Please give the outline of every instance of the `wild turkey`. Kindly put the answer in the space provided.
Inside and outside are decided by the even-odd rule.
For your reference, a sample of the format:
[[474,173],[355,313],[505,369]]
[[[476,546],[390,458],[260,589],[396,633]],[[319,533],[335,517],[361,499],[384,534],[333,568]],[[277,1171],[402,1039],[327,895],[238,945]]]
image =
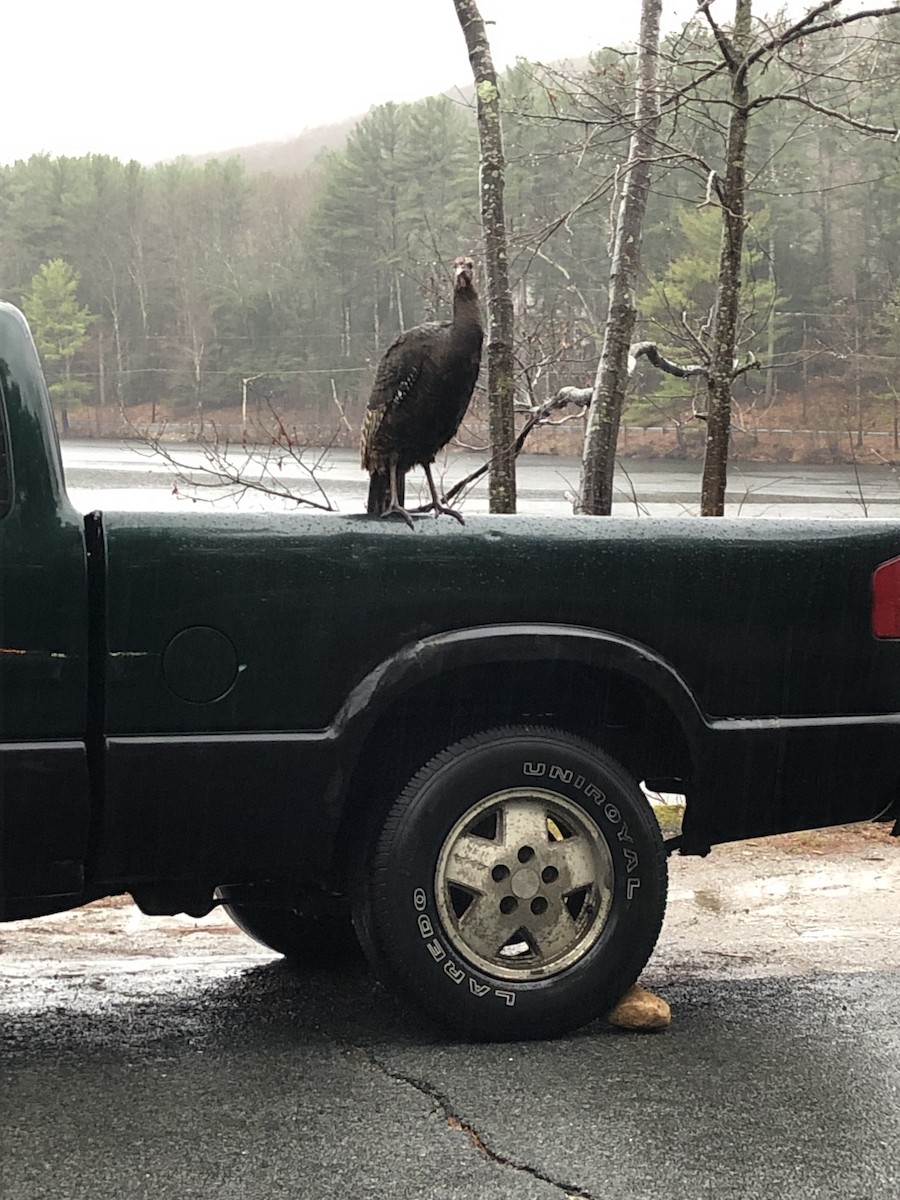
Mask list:
[[460,513],[440,503],[430,468],[437,454],[455,436],[468,407],[479,372],[483,329],[472,258],[456,258],[454,266],[453,321],[425,323],[401,333],[385,352],[377,371],[361,433],[361,466],[371,474],[366,511],[384,515],[397,512],[412,528],[412,519],[404,507],[406,473],[417,464],[424,468],[436,517],[442,512],[464,523]]

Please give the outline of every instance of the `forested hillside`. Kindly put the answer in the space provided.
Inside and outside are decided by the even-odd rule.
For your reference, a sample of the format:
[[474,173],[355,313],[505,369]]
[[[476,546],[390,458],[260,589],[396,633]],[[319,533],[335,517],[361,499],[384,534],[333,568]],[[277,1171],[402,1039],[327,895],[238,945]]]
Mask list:
[[[242,161],[174,162],[150,168],[99,156],[51,159],[40,155],[0,170],[0,296],[25,306],[38,335],[56,405],[71,418],[94,409],[192,421],[265,400],[316,437],[339,425],[338,401],[352,427],[357,425],[376,357],[400,327],[447,311],[448,265],[458,253],[479,252],[477,141],[472,111],[464,102],[443,96],[375,108],[353,128],[342,151],[322,151],[301,173],[252,172]],[[779,369],[748,372],[737,385],[738,422],[758,420],[771,404],[801,425],[859,431],[893,420],[900,293],[900,148],[889,140],[864,135],[833,115],[863,105],[869,124],[900,118],[900,41],[875,22],[810,41],[804,68],[828,93],[818,107],[770,104],[751,127],[750,208],[741,351]],[[522,400],[544,399],[564,384],[590,385],[602,336],[609,268],[610,211],[630,131],[630,55],[609,50],[575,73],[521,63],[502,78],[508,172],[507,199]],[[709,171],[723,160],[724,122],[714,77],[699,104],[667,111],[644,236],[640,333],[686,363],[695,351],[691,330],[704,322],[712,300],[719,247],[719,224]],[[642,366],[635,378],[629,422],[691,421],[691,382],[667,379]],[[702,35],[694,31],[691,41],[668,40],[669,95],[703,69]],[[775,94],[781,85],[776,61],[765,84]],[[863,56],[871,57],[863,83],[856,82]]]

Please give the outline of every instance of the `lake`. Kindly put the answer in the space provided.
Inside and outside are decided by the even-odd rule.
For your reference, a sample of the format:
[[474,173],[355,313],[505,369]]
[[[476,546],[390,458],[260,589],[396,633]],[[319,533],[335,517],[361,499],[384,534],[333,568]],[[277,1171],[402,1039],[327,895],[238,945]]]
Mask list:
[[[171,511],[204,502],[230,512],[293,509],[295,504],[271,494],[210,485],[209,463],[201,446],[173,445],[167,449],[179,468],[142,443],[73,440],[62,444],[68,493],[79,510]],[[900,478],[889,466],[815,465],[732,464],[727,497],[727,515],[747,517],[855,517],[900,518]],[[263,488],[293,490],[321,501],[315,479],[340,513],[363,511],[368,477],[360,470],[358,455],[350,450],[306,451],[301,463],[248,456],[239,450],[228,457],[234,468]],[[615,515],[689,516],[698,514],[701,464],[697,462],[623,460],[616,474]],[[528,455],[518,459],[519,512],[568,515],[581,472],[579,459]],[[481,456],[459,451],[435,466],[435,478],[444,477],[448,486],[481,465]],[[466,498],[463,512],[487,512],[487,484],[483,478]],[[423,503],[427,494],[423,473],[414,470],[408,482],[407,501],[412,507],[420,485]]]

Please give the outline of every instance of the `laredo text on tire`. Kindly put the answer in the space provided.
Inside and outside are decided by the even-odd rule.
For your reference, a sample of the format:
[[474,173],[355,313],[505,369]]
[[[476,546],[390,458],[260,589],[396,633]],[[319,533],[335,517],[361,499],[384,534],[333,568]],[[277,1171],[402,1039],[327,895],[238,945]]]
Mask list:
[[437,1018],[475,1039],[512,1040],[560,1035],[606,1013],[637,978],[656,943],[666,905],[666,861],[661,835],[650,806],[632,777],[594,745],[560,729],[511,725],[480,732],[441,751],[414,776],[390,810],[367,859],[357,892],[355,919],[363,946],[377,972]]

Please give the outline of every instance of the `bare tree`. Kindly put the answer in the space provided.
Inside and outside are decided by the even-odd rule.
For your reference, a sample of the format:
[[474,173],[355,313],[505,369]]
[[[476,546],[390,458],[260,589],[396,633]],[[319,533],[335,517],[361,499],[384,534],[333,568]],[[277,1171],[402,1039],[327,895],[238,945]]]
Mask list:
[[900,12],[900,4],[862,10],[840,16],[830,16],[842,0],[826,0],[812,8],[801,20],[774,31],[764,25],[762,38],[753,45],[752,0],[735,0],[735,19],[730,31],[719,25],[711,14],[712,0],[701,0],[698,7],[709,25],[729,79],[728,118],[724,174],[709,174],[708,199],[718,202],[722,218],[722,236],[717,287],[708,352],[707,386],[708,400],[706,449],[701,489],[701,516],[719,516],[724,514],[733,381],[745,368],[736,366],[736,336],[740,298],[747,187],[746,154],[751,113],[774,101],[790,101],[839,120],[865,134],[897,136],[897,129],[876,126],[845,111],[837,111],[814,101],[802,82],[795,90],[751,97],[748,77],[752,68],[784,54],[790,46],[817,33]]
[[[631,128],[628,156],[619,173],[622,189],[610,251],[609,304],[584,444],[579,510],[596,515],[611,512],[616,447],[628,376],[627,355],[636,320],[634,292],[638,280],[641,234],[653,163],[681,167],[702,175],[707,187],[702,205],[714,205],[720,215],[721,234],[715,300],[703,325],[692,328],[685,313],[674,314],[679,334],[697,360],[688,374],[701,379],[706,398],[692,414],[708,422],[701,500],[702,515],[723,514],[735,379],[761,364],[750,354],[739,360],[743,338],[742,299],[743,252],[748,222],[747,198],[754,181],[746,166],[750,120],[757,110],[776,102],[802,106],[810,119],[836,121],[865,136],[895,137],[895,127],[876,125],[871,119],[870,82],[879,41],[889,43],[888,33],[879,31],[877,21],[900,12],[897,3],[836,15],[841,0],[822,0],[799,20],[753,21],[752,0],[734,0],[732,23],[720,24],[711,14],[716,0],[698,0],[698,15],[712,35],[694,42],[686,31],[670,46],[671,64],[681,76],[670,83],[661,83],[658,2],[643,0],[632,115],[617,120]],[[722,162],[706,162],[679,132],[687,127],[721,130]],[[805,60],[803,48],[809,36],[837,33],[832,66],[825,72]],[[608,128],[614,112],[605,97],[582,93],[597,111],[557,116],[598,130]],[[666,115],[672,127],[664,137],[659,129]],[[841,34],[849,26],[859,26],[859,34]],[[762,168],[771,172],[771,155]],[[546,232],[551,237],[562,220]],[[716,112],[727,113],[720,125]]]
[[635,291],[639,267],[642,230],[651,178],[651,162],[660,116],[657,86],[662,0],[643,0],[635,90],[634,131],[631,138],[628,159],[623,170],[624,180],[611,252],[609,304],[604,336],[588,417],[583,453],[580,511],[593,515],[611,514],[616,447],[627,382],[628,353],[636,318]]
[[466,43],[475,83],[481,167],[480,180],[481,211],[486,262],[489,332],[487,353],[489,420],[491,455],[489,502],[491,512],[512,513],[516,508],[514,393],[513,303],[509,282],[507,241],[504,205],[505,162],[503,148],[499,91],[484,22],[475,0],[454,0],[455,9]]
[[710,13],[710,0],[702,0],[700,7],[716,34],[716,40],[730,75],[729,116],[724,180],[713,180],[721,206],[722,232],[717,293],[712,329],[709,368],[707,375],[708,401],[706,447],[701,488],[701,516],[718,516],[724,513],[731,411],[731,396],[741,284],[746,188],[746,154],[749,125],[748,53],[751,34],[752,0],[736,0],[734,27],[730,38],[716,25]]

